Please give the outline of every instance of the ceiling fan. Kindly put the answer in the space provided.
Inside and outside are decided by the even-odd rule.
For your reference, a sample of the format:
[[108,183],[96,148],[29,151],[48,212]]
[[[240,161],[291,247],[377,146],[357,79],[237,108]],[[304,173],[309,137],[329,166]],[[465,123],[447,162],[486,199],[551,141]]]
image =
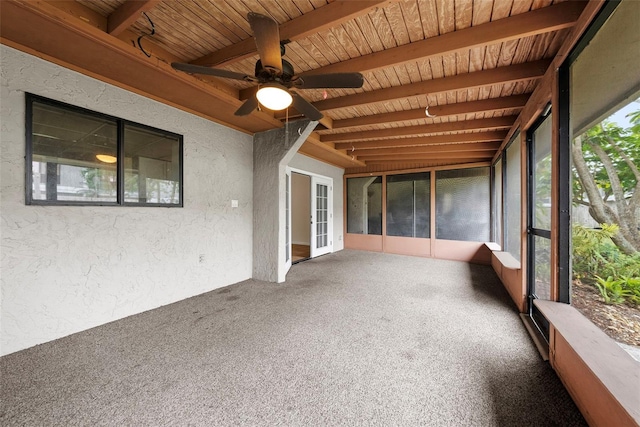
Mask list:
[[258,107],[258,103],[271,110],[282,110],[291,105],[311,120],[320,120],[324,115],[292,89],[358,88],[362,87],[364,80],[362,74],[357,72],[308,75],[300,76],[295,75],[293,67],[290,63],[282,58],[285,51],[284,45],[280,43],[279,31],[277,22],[270,17],[250,11],[247,16],[254,35],[258,53],[260,59],[256,62],[254,76],[227,70],[177,62],[170,64],[174,69],[193,74],[200,74],[258,83],[259,89],[255,95],[245,101],[234,114],[242,117],[249,114]]

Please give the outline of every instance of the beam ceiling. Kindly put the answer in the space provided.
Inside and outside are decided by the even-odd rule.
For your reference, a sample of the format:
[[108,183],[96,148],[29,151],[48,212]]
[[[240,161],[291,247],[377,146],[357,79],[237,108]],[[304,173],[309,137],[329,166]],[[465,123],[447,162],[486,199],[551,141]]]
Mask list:
[[[1,0],[0,33],[2,43],[104,81],[251,134],[281,126],[283,121],[297,116],[295,111],[275,113],[259,109],[244,117],[234,116],[234,112],[255,90],[250,83],[182,73],[171,68],[169,63],[177,61],[222,68],[251,75],[258,57],[246,15],[250,10],[271,15],[278,23],[281,38],[287,45],[286,59],[302,74],[361,71],[366,79],[362,89],[349,90],[331,89],[299,92],[326,116],[299,152],[341,167],[366,171],[369,166],[378,171],[387,167],[487,162],[512,131],[518,112],[529,107],[531,97],[567,34],[580,17],[587,1],[514,2],[510,0],[469,0],[464,4],[415,0],[320,0],[297,2],[286,0],[202,0],[193,3],[164,0],[43,1]],[[155,23],[156,34],[148,35],[148,18]],[[136,41],[144,34],[145,52],[137,48]]]

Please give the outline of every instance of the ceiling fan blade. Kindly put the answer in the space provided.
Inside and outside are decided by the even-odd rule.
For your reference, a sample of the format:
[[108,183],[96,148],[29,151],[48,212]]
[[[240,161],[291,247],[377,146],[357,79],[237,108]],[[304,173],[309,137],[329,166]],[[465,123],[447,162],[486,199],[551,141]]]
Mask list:
[[362,88],[364,81],[363,75],[360,73],[354,72],[356,73],[343,73],[323,74],[299,76],[294,82],[295,88],[306,89],[329,88]]
[[255,78],[241,73],[220,69],[196,65],[185,63],[181,63],[173,62],[171,65],[174,69],[185,72],[193,74],[198,74],[207,75],[238,80],[249,81],[255,81]]
[[257,107],[258,106],[258,102],[255,96],[252,96],[243,103],[234,114],[237,116],[245,116],[249,114],[254,111]]
[[311,120],[318,121],[325,116],[311,104],[299,95],[295,93],[291,93],[293,100],[292,104],[294,108]]
[[254,35],[258,53],[263,67],[276,70],[278,74],[282,73],[282,62],[278,23],[271,18],[267,16],[252,12],[249,12],[247,16]]

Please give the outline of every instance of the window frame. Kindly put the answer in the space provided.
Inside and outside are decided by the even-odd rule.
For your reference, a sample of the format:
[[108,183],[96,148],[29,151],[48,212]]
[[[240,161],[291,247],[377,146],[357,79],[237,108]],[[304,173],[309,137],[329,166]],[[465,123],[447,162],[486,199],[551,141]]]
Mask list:
[[[180,208],[184,207],[184,139],[183,135],[102,113],[26,92],[25,99],[25,205],[52,206],[120,206]],[[69,200],[57,201],[33,199],[33,174],[32,170],[33,156],[33,106],[34,102],[59,108],[104,120],[116,122],[117,131],[116,196],[116,202],[100,201],[77,201]],[[128,126],[157,133],[170,138],[175,138],[179,145],[178,161],[179,173],[179,200],[177,204],[161,203],[146,203],[125,201],[124,180],[125,175],[124,158],[124,150],[126,143],[124,137],[125,129]]]

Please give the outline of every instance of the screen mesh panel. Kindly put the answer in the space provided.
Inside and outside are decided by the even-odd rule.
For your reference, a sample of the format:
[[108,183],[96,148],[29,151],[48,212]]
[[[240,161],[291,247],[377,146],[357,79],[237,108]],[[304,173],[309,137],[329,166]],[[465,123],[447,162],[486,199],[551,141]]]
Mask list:
[[347,233],[362,234],[382,235],[382,177],[364,177],[360,178],[347,178]]
[[552,115],[549,115],[534,132],[533,138],[535,162],[533,184],[534,227],[541,229],[550,230],[551,224],[551,176],[552,162],[551,149],[552,127]]
[[493,200],[492,212],[493,214],[493,241],[503,246],[502,240],[503,204],[502,169],[502,160],[498,160],[493,167],[494,173]]
[[521,260],[521,157],[520,136],[518,132],[506,152],[506,171],[505,200],[505,239],[504,250],[508,252],[517,260]]
[[489,167],[441,171],[436,172],[436,238],[441,239],[469,241],[488,241],[490,237],[490,182]]
[[387,177],[387,235],[392,236],[424,238],[428,238],[430,234],[430,181],[429,172],[412,174],[394,175]]
[[534,276],[535,280],[534,287],[534,293],[538,299],[550,300],[551,267],[550,260],[551,243],[550,239],[538,236],[534,236],[534,253],[535,267]]

